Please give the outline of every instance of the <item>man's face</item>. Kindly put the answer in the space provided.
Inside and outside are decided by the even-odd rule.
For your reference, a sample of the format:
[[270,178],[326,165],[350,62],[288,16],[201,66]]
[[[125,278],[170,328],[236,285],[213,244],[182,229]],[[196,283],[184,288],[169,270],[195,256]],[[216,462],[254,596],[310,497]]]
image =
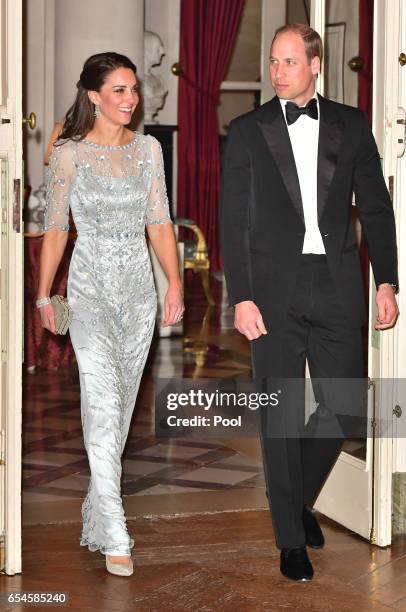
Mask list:
[[315,86],[315,75],[319,72],[320,66],[320,59],[317,57],[312,58],[310,65],[307,57],[304,43],[300,35],[293,32],[286,32],[277,36],[271,48],[270,63],[270,76],[272,84],[278,97],[296,102],[300,106],[304,106],[314,94]]

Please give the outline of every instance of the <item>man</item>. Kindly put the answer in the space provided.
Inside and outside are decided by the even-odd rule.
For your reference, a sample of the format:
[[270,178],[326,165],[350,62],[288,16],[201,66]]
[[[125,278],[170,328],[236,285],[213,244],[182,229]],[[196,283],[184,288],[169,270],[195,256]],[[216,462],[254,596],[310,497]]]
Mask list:
[[[224,164],[220,223],[225,275],[231,304],[235,306],[235,327],[251,341],[254,378],[263,381],[289,378],[303,381],[306,358],[312,379],[363,378],[362,329],[366,314],[360,263],[351,213],[352,196],[355,192],[359,216],[367,243],[377,289],[378,329],[382,330],[394,326],[398,313],[395,295],[398,289],[396,236],[393,210],[381,169],[378,151],[365,114],[357,109],[333,102],[316,93],[316,81],[323,55],[322,42],[318,33],[306,25],[296,24],[277,29],[271,46],[270,75],[277,96],[256,110],[231,121]],[[279,428],[273,415],[283,414],[269,409],[261,424],[261,436],[266,484],[277,545],[281,550],[281,572],[294,580],[310,580],[314,572],[305,547],[321,548],[324,544],[323,535],[311,508],[340,451],[342,440],[331,435],[300,438],[290,434],[269,437],[269,429]],[[331,421],[333,407],[326,404],[318,416],[321,429]],[[304,408],[290,403],[287,412],[301,412]]]

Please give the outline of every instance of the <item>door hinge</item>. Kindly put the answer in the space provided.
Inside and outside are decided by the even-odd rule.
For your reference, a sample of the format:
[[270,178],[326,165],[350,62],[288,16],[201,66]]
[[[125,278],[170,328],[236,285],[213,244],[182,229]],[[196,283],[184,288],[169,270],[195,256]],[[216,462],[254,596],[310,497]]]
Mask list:
[[405,152],[405,137],[406,115],[405,111],[402,106],[398,108],[396,119],[396,127],[397,153],[397,157],[399,158],[403,156]]

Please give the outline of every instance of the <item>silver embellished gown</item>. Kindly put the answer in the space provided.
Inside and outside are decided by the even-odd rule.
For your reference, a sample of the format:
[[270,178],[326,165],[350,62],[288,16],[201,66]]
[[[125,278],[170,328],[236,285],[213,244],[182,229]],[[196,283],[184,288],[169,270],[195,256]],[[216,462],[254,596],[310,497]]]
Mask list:
[[170,222],[161,149],[157,139],[136,132],[128,145],[114,146],[97,145],[88,141],[66,141],[53,149],[47,176],[47,201],[44,231],[57,227],[65,231],[69,229],[69,207],[72,212],[78,235],[70,264],[67,295],[73,313],[70,334],[79,369],[81,396],[81,416],[84,438],[91,472],[88,492],[82,506],[83,526],[80,544],[109,555],[128,555],[135,543],[127,531],[121,496],[121,459],[142,374],[153,334],[156,312],[156,295],[150,259],[145,236],[145,225]]

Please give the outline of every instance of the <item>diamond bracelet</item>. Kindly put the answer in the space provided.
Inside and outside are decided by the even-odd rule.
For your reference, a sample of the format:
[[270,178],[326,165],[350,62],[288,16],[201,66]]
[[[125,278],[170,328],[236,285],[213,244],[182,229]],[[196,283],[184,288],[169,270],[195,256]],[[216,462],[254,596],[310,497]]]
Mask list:
[[36,300],[36,306],[37,308],[41,308],[41,307],[51,303],[51,299],[48,297],[44,297]]

